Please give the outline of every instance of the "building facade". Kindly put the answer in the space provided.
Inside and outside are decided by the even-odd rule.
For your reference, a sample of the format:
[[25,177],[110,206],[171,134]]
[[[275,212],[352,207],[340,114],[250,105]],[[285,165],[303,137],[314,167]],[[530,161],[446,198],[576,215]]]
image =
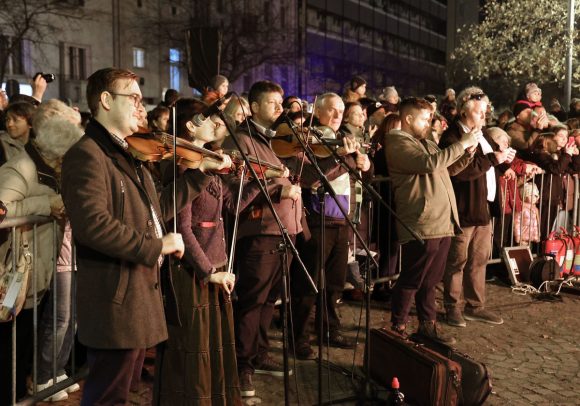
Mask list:
[[[38,71],[54,73],[57,79],[49,85],[46,97],[67,100],[86,111],[85,89],[87,77],[95,70],[109,66],[128,67],[140,76],[142,93],[148,106],[158,104],[167,88],[175,88],[187,95],[195,94],[188,85],[188,58],[199,58],[203,55],[186,55],[185,32],[188,27],[215,27],[221,29],[224,35],[220,73],[231,76],[232,88],[240,93],[247,91],[255,80],[269,79],[280,83],[287,94],[294,94],[312,101],[315,95],[327,91],[342,93],[345,85],[354,74],[361,75],[368,81],[368,89],[376,95],[386,86],[395,85],[401,95],[412,94],[443,93],[445,86],[445,67],[448,47],[447,0],[282,0],[278,1],[260,0],[65,0],[77,4],[80,17],[66,20],[57,15],[47,16],[42,22],[58,28],[42,38],[23,38],[19,51],[10,58],[4,80],[15,79],[24,84]],[[0,39],[10,37],[10,33],[2,32]]]
[[[66,19],[56,13],[44,16],[37,22],[51,27],[50,33],[40,38],[32,38],[25,36],[18,47],[18,51],[9,57],[4,80],[14,79],[21,83],[24,92],[29,91],[26,86],[36,72],[55,73],[56,80],[48,85],[45,98],[57,98],[69,101],[83,111],[88,110],[85,92],[88,75],[98,69],[111,66],[117,66],[131,69],[140,76],[140,84],[145,103],[149,105],[158,104],[167,88],[173,87],[187,91],[187,71],[185,65],[185,54],[179,45],[172,47],[169,41],[156,41],[161,35],[159,25],[149,23],[162,18],[171,18],[172,13],[177,14],[177,7],[172,7],[169,0],[75,0],[79,12]],[[9,43],[14,39],[6,30],[0,38]]]
[[302,0],[299,5],[302,10],[304,33],[302,52],[305,63],[305,73],[302,85],[302,93],[310,97],[324,89],[341,93],[345,85],[354,74],[362,75],[368,82],[368,88],[378,94],[384,86],[394,85],[402,95],[408,94],[421,95],[432,93],[443,94],[445,83],[447,1],[443,0]]

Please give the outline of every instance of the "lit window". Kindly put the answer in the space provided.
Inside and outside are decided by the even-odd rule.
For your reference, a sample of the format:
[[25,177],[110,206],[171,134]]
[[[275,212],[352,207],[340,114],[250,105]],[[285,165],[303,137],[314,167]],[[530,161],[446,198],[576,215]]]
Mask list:
[[141,48],[133,47],[133,67],[138,68],[144,68],[145,66],[145,50]]
[[180,87],[180,70],[181,54],[179,50],[180,49],[170,48],[169,53],[170,73],[169,71],[170,77],[170,87],[179,91]]

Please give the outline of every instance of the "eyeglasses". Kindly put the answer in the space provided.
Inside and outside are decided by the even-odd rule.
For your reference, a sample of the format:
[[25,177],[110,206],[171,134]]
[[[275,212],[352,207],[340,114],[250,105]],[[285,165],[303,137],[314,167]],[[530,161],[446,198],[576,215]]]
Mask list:
[[467,100],[482,100],[482,99],[487,97],[488,96],[484,93],[476,93],[468,96]]
[[131,98],[133,101],[134,106],[137,107],[141,104],[142,100],[142,97],[138,94],[134,93],[130,94],[125,94],[112,92],[108,92],[111,94],[117,96],[122,96]]

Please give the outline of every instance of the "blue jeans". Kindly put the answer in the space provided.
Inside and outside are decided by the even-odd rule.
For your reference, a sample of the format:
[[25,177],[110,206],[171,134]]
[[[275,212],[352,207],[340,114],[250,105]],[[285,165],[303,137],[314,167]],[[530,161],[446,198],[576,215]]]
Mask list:
[[[56,377],[65,373],[64,368],[69,358],[74,338],[73,332],[74,328],[71,316],[71,280],[72,274],[69,270],[68,272],[57,272],[56,277],[52,281],[52,289],[44,310],[39,328],[38,339],[39,346],[38,373],[38,383],[43,384],[47,383],[49,379],[53,378],[53,346],[56,350]],[[53,296],[55,292],[54,287],[55,281],[57,295],[56,312],[53,311]],[[56,334],[53,334],[53,321],[56,317]]]

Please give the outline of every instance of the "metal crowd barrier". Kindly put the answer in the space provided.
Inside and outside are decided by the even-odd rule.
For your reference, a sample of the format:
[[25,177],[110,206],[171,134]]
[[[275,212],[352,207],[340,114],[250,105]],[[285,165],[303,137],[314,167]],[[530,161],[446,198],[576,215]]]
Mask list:
[[[515,179],[506,181],[512,184],[513,193],[508,196],[508,187],[501,191],[498,184],[498,191],[501,195],[500,216],[492,218],[492,251],[488,263],[501,263],[501,252],[503,248],[530,245],[530,248],[535,256],[542,254],[542,242],[554,231],[559,231],[562,227],[570,237],[576,234],[574,226],[578,224],[580,206],[579,201],[579,174],[556,175],[544,173],[540,175],[528,176],[519,176]],[[523,216],[523,210],[517,211],[517,200],[523,203],[528,196],[519,191],[521,185],[527,182],[535,183],[539,191],[540,199],[537,204],[539,216],[538,220],[540,241],[532,244],[527,244],[523,241],[530,241],[531,229],[527,236],[523,233],[524,225]],[[552,197],[552,182],[559,182],[562,186],[563,192],[562,197],[564,201],[557,201]],[[514,237],[516,216],[519,216],[519,230],[520,240],[518,243]],[[547,193],[547,203],[543,200],[544,189],[550,187]],[[512,210],[510,214],[506,213],[506,206],[510,203]],[[520,193],[520,197],[515,196]]]
[[[523,216],[523,211],[517,211],[517,200],[523,203],[527,196],[521,196],[520,187],[523,183],[530,182],[535,183],[538,188],[540,198],[537,204],[539,215],[538,219],[540,242],[531,244],[534,256],[541,255],[542,241],[553,231],[558,231],[562,226],[571,237],[576,233],[574,226],[578,224],[580,217],[580,178],[578,174],[559,175],[541,174],[532,176],[520,176],[506,182],[511,182],[513,194],[508,195],[508,185],[502,190],[498,184],[497,194],[500,199],[500,217],[492,217],[492,233],[491,238],[492,248],[488,264],[494,264],[502,262],[501,253],[504,248],[525,245],[525,236],[522,232],[524,227]],[[385,210],[374,211],[378,214],[372,223],[375,241],[378,248],[381,239],[387,239],[387,247],[393,242],[393,237],[389,231],[394,220]],[[547,203],[542,198],[545,189],[550,186],[552,182],[561,182],[563,189],[563,205],[553,199],[550,188]],[[392,206],[391,196],[381,193],[385,188],[389,188],[390,178],[386,177],[378,177],[373,180],[373,186],[382,196],[387,197],[386,203]],[[520,242],[515,242],[514,227],[515,216],[520,216]],[[391,277],[382,277],[376,270],[372,277],[373,283],[380,283],[393,280]],[[387,230],[376,230],[381,222],[380,216],[387,216]],[[399,252],[396,269],[399,273],[401,269],[400,256],[401,246]],[[504,213],[509,202],[512,208],[512,212],[508,214]],[[373,201],[372,204],[376,206],[379,204]]]
[[[52,360],[52,380],[56,382],[57,372],[56,360],[58,356],[56,346],[57,320],[56,316],[58,300],[57,284],[52,282],[56,281],[57,261],[60,251],[60,246],[58,246],[57,230],[59,226],[56,221],[49,217],[39,216],[24,216],[26,217],[6,218],[0,225],[0,229],[10,229],[10,238],[14,247],[16,243],[16,230],[25,228],[32,231],[31,251],[32,255],[32,268],[30,278],[29,292],[32,291],[34,305],[33,310],[33,351],[32,368],[30,376],[33,390],[33,394],[17,400],[17,344],[17,334],[18,316],[11,321],[11,341],[12,345],[11,364],[11,405],[32,405],[66,388],[86,376],[86,371],[78,372],[76,366],[75,354],[76,314],[76,272],[71,272],[71,311],[70,315],[73,325],[71,331],[72,346],[69,361],[71,372],[68,379],[55,384],[37,393],[38,376],[39,336],[38,338],[39,319],[37,278],[38,238],[37,227],[52,222],[53,240],[53,266],[50,287],[52,291],[52,333],[53,337]],[[75,269],[75,249],[73,244],[72,248],[71,269]],[[13,256],[13,267],[16,267],[17,256]],[[51,295],[48,290],[45,295]],[[2,336],[2,340],[7,338]]]

